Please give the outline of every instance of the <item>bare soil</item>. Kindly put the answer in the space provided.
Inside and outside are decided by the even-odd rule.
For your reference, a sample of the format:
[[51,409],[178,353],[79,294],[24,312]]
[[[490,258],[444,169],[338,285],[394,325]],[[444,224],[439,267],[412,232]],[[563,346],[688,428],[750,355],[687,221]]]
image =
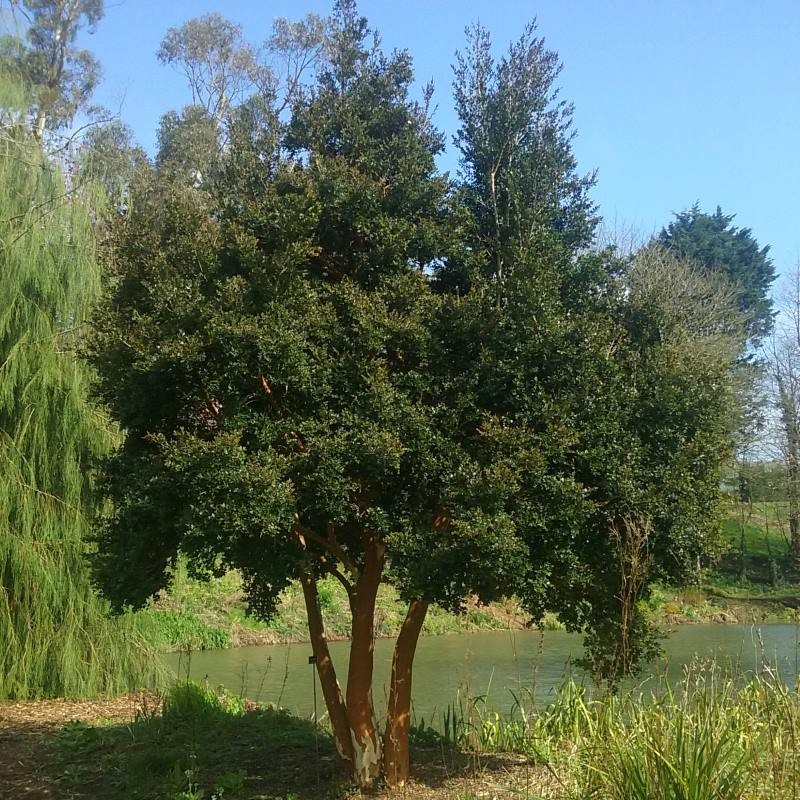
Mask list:
[[[83,786],[65,781],[53,756],[53,743],[65,723],[74,722],[131,725],[142,715],[158,713],[160,698],[154,694],[132,694],[109,700],[91,701],[54,700],[0,703],[0,799],[5,800],[114,800],[122,797],[111,784],[92,780]],[[415,750],[412,756],[414,779],[406,786],[392,793],[380,789],[370,796],[378,800],[461,800],[465,798],[487,800],[524,797],[555,798],[561,794],[557,777],[545,767],[531,764],[522,756],[510,755],[486,756],[448,751],[431,747]],[[320,800],[325,797],[358,797],[358,791],[347,791],[336,777],[331,756],[325,751],[316,764],[316,752],[294,748],[268,759],[269,763],[254,763],[248,773],[248,787],[230,797],[270,800],[289,796],[304,800]]]

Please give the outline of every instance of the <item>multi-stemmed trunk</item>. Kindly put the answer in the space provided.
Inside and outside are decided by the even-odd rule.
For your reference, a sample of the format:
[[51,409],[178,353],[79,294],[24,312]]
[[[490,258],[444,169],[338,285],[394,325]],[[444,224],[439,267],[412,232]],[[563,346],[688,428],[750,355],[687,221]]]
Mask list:
[[421,600],[415,600],[410,603],[406,617],[395,646],[390,684],[390,689],[384,745],[385,750],[384,765],[387,784],[392,787],[402,787],[409,776],[409,735],[413,661],[419,636],[427,612],[428,602]]
[[372,694],[374,654],[374,620],[376,600],[385,561],[384,546],[377,540],[368,536],[365,542],[365,563],[349,593],[352,618],[352,630],[347,685],[344,697],[338,682],[325,635],[315,579],[307,575],[302,581],[312,648],[338,754],[346,771],[363,788],[371,787],[383,773],[389,786],[402,786],[409,775],[408,735],[410,719],[411,675],[414,653],[428,604],[420,600],[412,601],[395,647],[385,737],[383,741],[378,729]]
[[374,711],[372,688],[374,653],[374,622],[376,598],[381,579],[385,557],[383,545],[369,537],[365,543],[365,563],[350,598],[352,620],[351,639],[346,696],[346,706],[354,757],[353,771],[359,786],[370,787],[381,774],[382,753],[381,740]]

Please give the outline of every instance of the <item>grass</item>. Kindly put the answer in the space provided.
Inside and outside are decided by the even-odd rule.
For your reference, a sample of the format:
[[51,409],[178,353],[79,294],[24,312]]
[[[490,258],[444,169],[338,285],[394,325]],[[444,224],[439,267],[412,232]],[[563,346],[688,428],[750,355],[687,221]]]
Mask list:
[[655,618],[671,623],[714,622],[740,622],[744,623],[791,622],[797,620],[797,609],[800,605],[800,579],[789,557],[788,505],[783,502],[761,502],[748,506],[732,502],[722,528],[726,549],[714,567],[707,571],[699,585],[676,588],[657,587],[649,601],[650,609]]
[[[236,571],[206,582],[191,579],[181,564],[176,571],[169,591],[163,593],[147,608],[138,614],[141,632],[156,647],[163,650],[207,649],[243,645],[306,641],[308,636],[306,613],[302,592],[297,584],[290,585],[282,596],[278,614],[267,623],[248,615],[240,577]],[[470,606],[459,616],[435,606],[430,607],[423,630],[428,635],[495,630],[524,627],[525,617],[516,601],[511,599],[489,606]],[[334,578],[320,580],[319,596],[330,640],[348,638],[350,631],[350,608],[344,589]],[[376,609],[376,630],[379,637],[393,637],[399,632],[406,610],[392,587],[383,585],[379,591]]]
[[231,634],[225,629],[203,622],[193,613],[184,611],[158,610],[150,608],[140,612],[137,616],[138,629],[150,644],[161,651],[221,649],[232,647]]
[[194,682],[177,683],[164,698],[161,709],[141,714],[130,724],[97,724],[73,721],[64,726],[49,744],[48,768],[58,775],[57,784],[62,796],[94,798],[129,798],[135,800],[189,800],[265,796],[271,797],[292,791],[306,794],[317,785],[317,770],[307,770],[309,754],[320,753],[319,776],[335,789],[333,751],[327,736],[319,734],[311,723],[271,708],[256,707],[225,691],[215,691]]
[[571,681],[564,682],[553,703],[537,710],[532,703],[516,702],[511,714],[504,717],[488,709],[484,698],[462,699],[444,711],[433,725],[417,725],[413,734],[431,741],[438,735],[445,746],[484,755],[502,752],[523,753],[532,764],[543,768],[530,796],[576,800],[583,797],[610,800],[794,800],[800,793],[800,700],[797,693],[768,671],[754,677],[728,673],[716,665],[697,663],[688,668],[679,686],[661,685],[654,691],[593,696],[586,688]]

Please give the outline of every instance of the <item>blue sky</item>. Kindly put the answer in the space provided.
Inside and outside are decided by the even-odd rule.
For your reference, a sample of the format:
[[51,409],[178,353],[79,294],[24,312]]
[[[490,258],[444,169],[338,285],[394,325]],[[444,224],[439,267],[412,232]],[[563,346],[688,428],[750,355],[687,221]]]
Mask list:
[[[646,234],[660,228],[673,214],[697,201],[708,211],[720,205],[764,244],[770,244],[778,272],[791,267],[800,257],[800,4],[795,0],[547,0],[534,3],[511,0],[381,2],[362,0],[360,8],[382,35],[384,46],[410,49],[421,84],[432,78],[436,86],[436,124],[450,135],[456,127],[451,98],[451,66],[454,52],[464,43],[464,26],[479,19],[492,33],[499,50],[520,33],[525,22],[536,16],[540,33],[565,64],[560,81],[562,97],[574,103],[578,137],[573,145],[582,171],[599,171],[594,197],[609,225],[633,226]],[[243,25],[248,39],[255,44],[266,39],[275,16],[298,18],[309,12],[329,13],[329,3],[251,0],[108,0],[106,15],[96,33],[83,40],[102,62],[105,78],[95,100],[120,111],[142,144],[152,150],[159,117],[167,110],[184,106],[190,97],[179,74],[157,63],[155,53],[166,29],[209,11],[219,11]],[[457,162],[450,145],[441,165],[452,170]]]

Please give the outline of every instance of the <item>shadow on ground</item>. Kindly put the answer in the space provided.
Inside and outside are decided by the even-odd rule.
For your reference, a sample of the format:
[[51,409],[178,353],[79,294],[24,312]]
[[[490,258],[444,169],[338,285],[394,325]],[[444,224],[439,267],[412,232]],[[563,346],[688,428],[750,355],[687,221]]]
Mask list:
[[[207,800],[254,800],[258,798],[289,800],[321,800],[355,795],[341,779],[331,739],[310,722],[280,711],[249,706],[238,698],[214,693],[195,684],[184,684],[184,690],[172,690],[164,703],[158,699],[105,711],[102,704],[61,704],[22,704],[0,707],[0,798],[71,800]],[[416,799],[480,796],[517,796],[536,770],[517,756],[477,757],[433,745],[414,749],[414,781],[393,797]]]

